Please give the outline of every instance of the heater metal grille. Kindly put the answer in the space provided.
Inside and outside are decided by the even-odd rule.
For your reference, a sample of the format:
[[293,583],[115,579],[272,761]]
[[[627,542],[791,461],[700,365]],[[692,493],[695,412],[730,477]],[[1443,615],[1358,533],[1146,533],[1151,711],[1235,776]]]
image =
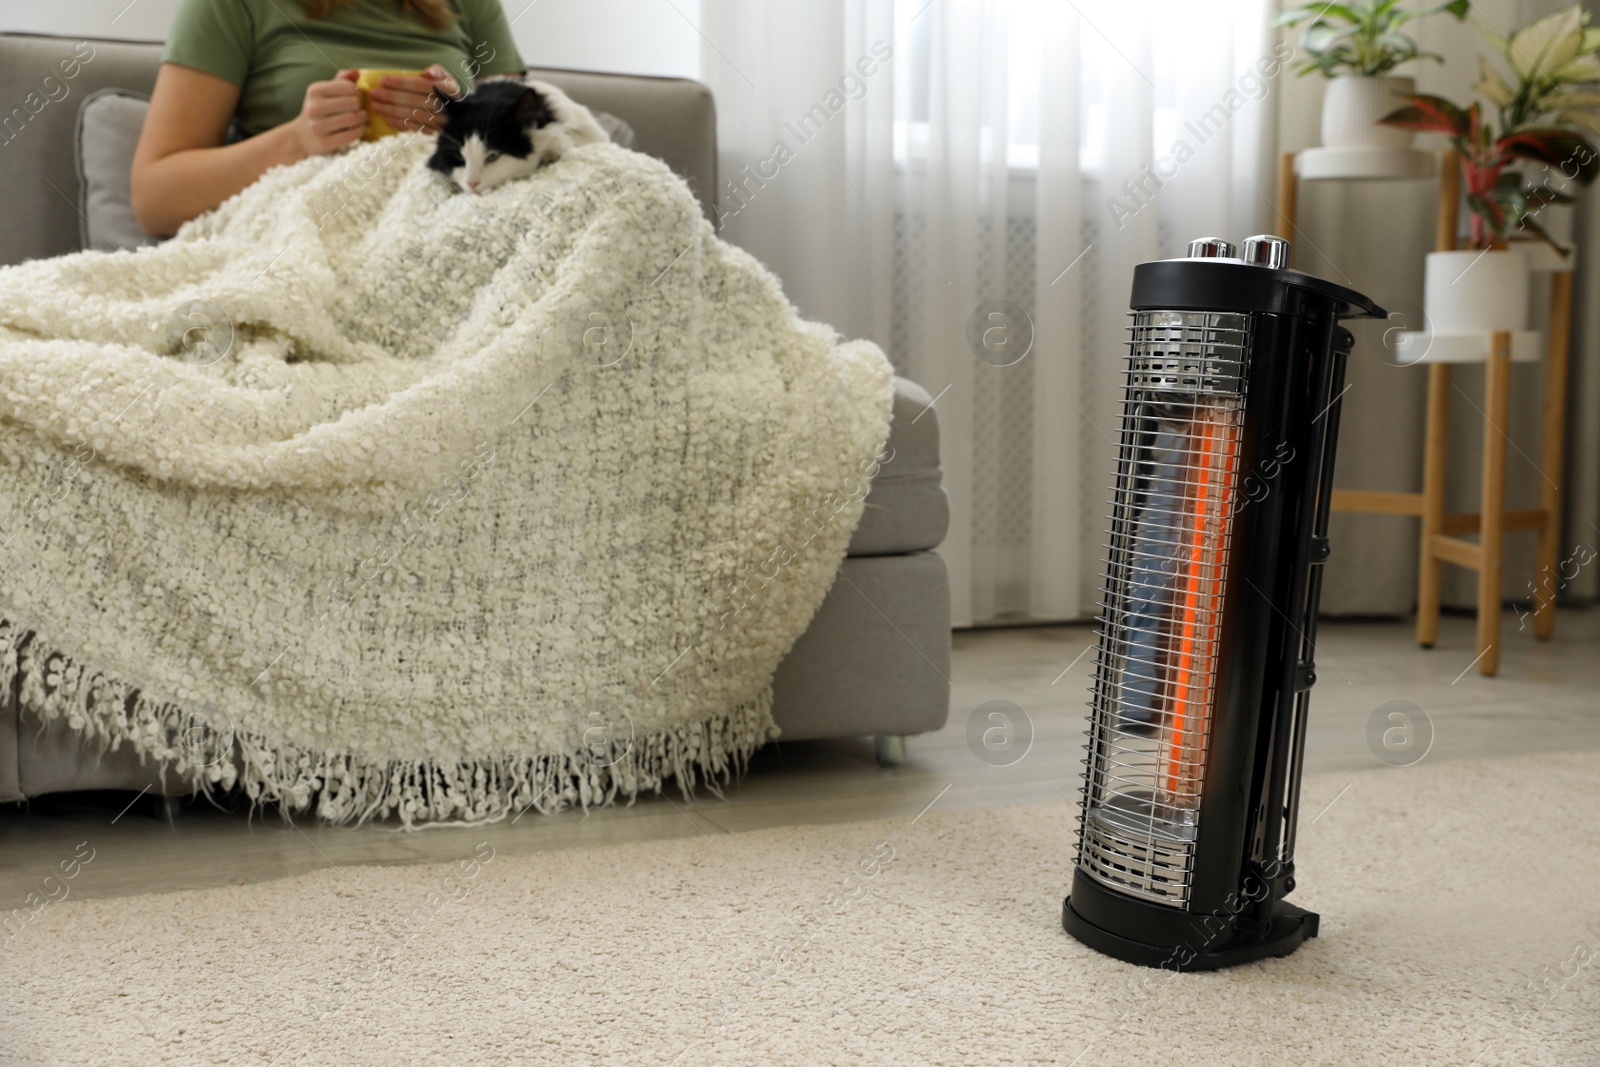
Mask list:
[[1096,880],[1130,895],[1182,907],[1188,904],[1194,845],[1193,841],[1164,841],[1147,832],[1148,827],[1107,828],[1098,817],[1085,822],[1079,862]]
[[1146,389],[1208,395],[1230,395],[1242,393],[1249,336],[1249,317],[1242,314],[1168,311],[1133,312],[1129,390]]
[[1221,620],[1236,494],[1250,323],[1247,315],[1152,310],[1135,314],[1119,456],[1093,694],[1084,820],[1078,862],[1090,876],[1120,892],[1181,908],[1188,907],[1205,764],[1214,700]]

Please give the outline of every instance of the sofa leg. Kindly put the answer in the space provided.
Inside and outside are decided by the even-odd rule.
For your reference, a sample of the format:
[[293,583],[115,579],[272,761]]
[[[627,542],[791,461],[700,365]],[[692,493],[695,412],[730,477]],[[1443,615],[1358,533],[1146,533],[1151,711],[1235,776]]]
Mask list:
[[903,735],[877,735],[873,738],[876,758],[879,765],[886,768],[903,766],[907,762],[906,739]]

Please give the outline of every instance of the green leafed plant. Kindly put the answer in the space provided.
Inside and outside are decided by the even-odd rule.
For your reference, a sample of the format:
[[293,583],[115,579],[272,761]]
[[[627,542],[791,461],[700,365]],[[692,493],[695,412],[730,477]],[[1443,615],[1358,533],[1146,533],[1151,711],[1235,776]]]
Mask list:
[[[1600,82],[1600,30],[1589,28],[1589,15],[1576,5],[1523,27],[1501,42],[1500,49],[1511,72],[1510,81],[1481,57],[1477,92],[1497,109],[1498,123],[1486,121],[1479,101],[1464,109],[1444,98],[1422,94],[1402,97],[1408,104],[1381,119],[1384,124],[1447,135],[1459,155],[1474,247],[1487,249],[1503,242],[1512,231],[1525,230],[1561,249],[1535,218],[1546,205],[1570,203],[1569,184],[1588,185],[1600,174],[1600,154],[1584,133],[1600,131],[1600,93],[1578,87]],[[1519,164],[1538,164],[1536,177],[1512,167]]]
[[1274,24],[1291,27],[1303,24],[1299,48],[1310,58],[1296,70],[1300,76],[1316,70],[1330,79],[1342,71],[1365,76],[1382,76],[1410,60],[1427,59],[1442,62],[1443,56],[1423,50],[1402,28],[1414,19],[1444,13],[1463,20],[1470,8],[1470,0],[1453,0],[1419,8],[1402,7],[1399,0],[1370,0],[1364,3],[1312,3],[1280,12]]

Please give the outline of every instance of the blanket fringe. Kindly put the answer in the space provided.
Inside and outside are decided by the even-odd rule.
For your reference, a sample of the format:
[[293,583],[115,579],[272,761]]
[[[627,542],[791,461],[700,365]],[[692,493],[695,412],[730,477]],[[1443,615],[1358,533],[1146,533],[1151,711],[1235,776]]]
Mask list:
[[771,690],[720,715],[647,734],[611,738],[575,753],[516,755],[461,761],[367,760],[348,753],[321,752],[289,745],[235,728],[231,717],[219,708],[188,706],[151,694],[135,672],[115,672],[88,665],[24,621],[0,617],[0,699],[14,699],[20,712],[38,718],[40,731],[60,718],[102,756],[128,744],[143,762],[154,762],[165,788],[169,776],[215,802],[221,794],[240,788],[255,808],[276,806],[285,818],[312,811],[322,823],[348,826],[393,817],[405,828],[493,823],[532,810],[544,814],[634,800],[642,791],[660,793],[673,780],[687,800],[701,784],[718,797],[724,784],[743,775],[754,750],[777,734],[770,720]]

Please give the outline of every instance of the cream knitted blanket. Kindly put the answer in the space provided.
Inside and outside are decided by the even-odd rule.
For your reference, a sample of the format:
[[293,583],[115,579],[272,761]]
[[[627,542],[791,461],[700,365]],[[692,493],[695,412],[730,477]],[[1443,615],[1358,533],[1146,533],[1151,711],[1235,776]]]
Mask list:
[[19,691],[26,722],[63,718],[99,751],[125,746],[207,792],[241,783],[251,798],[339,823],[392,815],[403,822],[474,821],[630,798],[675,776],[682,789],[721,782],[773,735],[770,678],[832,584],[887,436],[892,374],[880,350],[800,319],[766,269],[715,237],[688,188],[657,161],[608,145],[585,147],[536,175],[479,197],[457,195],[422,165],[427,143],[396,138],[275,171],[162,246],[133,253],[85,253],[0,269],[0,691]]

